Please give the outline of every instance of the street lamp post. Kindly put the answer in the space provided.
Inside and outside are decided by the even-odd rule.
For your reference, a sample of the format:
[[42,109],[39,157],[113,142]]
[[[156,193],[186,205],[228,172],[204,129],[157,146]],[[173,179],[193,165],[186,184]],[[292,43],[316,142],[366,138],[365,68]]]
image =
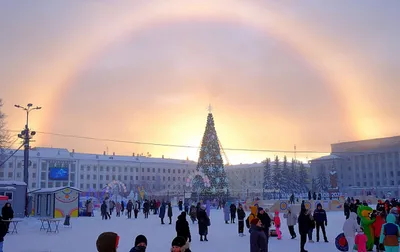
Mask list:
[[24,140],[24,166],[23,177],[24,181],[26,184],[26,193],[25,212],[25,216],[28,216],[28,196],[27,192],[28,190],[29,174],[28,170],[29,164],[29,151],[30,145],[29,147],[30,139],[37,133],[34,131],[30,131],[29,128],[29,113],[34,110],[39,110],[42,108],[40,107],[33,107],[33,104],[30,103],[25,107],[19,105],[15,105],[16,109],[17,108],[23,109],[26,113],[26,122],[25,127],[23,131],[21,131],[21,134],[18,134],[18,137]]

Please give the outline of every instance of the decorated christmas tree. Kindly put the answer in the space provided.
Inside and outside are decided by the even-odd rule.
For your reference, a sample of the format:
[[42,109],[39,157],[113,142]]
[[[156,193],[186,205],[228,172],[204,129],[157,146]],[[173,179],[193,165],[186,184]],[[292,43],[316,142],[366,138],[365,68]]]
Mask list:
[[202,184],[202,194],[207,195],[219,195],[228,193],[228,180],[224,168],[223,160],[221,154],[221,149],[217,135],[214,123],[213,115],[210,110],[207,118],[207,122],[206,127],[202,141],[201,146],[199,158],[197,166],[197,171],[202,173],[206,175],[209,180],[209,184]]

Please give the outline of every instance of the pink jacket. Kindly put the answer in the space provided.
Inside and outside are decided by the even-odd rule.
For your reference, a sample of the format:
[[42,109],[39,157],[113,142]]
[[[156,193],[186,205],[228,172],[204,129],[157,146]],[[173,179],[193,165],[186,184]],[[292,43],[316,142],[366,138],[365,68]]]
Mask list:
[[355,244],[357,245],[358,249],[358,251],[367,251],[366,248],[367,240],[368,240],[366,235],[362,232],[360,232],[356,235],[355,240]]

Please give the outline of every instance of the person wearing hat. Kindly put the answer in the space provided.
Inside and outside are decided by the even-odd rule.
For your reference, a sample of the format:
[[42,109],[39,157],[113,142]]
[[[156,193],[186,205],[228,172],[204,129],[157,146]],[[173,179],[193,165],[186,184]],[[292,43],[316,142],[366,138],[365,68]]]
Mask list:
[[210,226],[210,220],[206,213],[205,209],[201,208],[198,213],[197,220],[198,218],[198,228],[200,237],[200,241],[203,241],[203,235],[204,237],[204,241],[208,241],[207,237],[208,233],[208,226]]
[[191,244],[187,241],[189,240],[184,238],[185,237],[177,236],[177,237],[173,239],[172,243],[171,252],[191,252],[190,247],[189,249],[190,245]]
[[119,241],[119,237],[116,233],[112,232],[105,232],[101,234],[100,234],[96,242],[97,251],[100,252],[116,252],[118,247]]
[[257,218],[261,220],[263,229],[267,239],[267,245],[268,247],[269,237],[269,230],[271,226],[271,219],[269,215],[263,208],[259,207],[259,211],[257,217]]
[[188,239],[189,242],[191,242],[191,235],[190,231],[189,224],[186,219],[186,212],[183,212],[178,216],[178,220],[176,222],[176,228],[177,236],[180,236],[185,238]]
[[250,238],[250,252],[266,252],[268,251],[267,242],[267,238],[265,234],[263,229],[261,220],[257,218],[253,218],[250,223],[252,232],[251,231]]
[[135,240],[134,247],[129,251],[132,252],[145,252],[147,247],[147,238],[143,235],[138,235]]

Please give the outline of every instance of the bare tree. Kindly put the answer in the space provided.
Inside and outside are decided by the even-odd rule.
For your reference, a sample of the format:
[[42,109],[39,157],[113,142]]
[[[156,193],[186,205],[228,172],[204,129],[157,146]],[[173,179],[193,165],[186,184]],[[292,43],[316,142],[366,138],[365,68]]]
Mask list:
[[0,100],[0,164],[3,159],[4,159],[5,155],[5,150],[8,146],[10,137],[6,128],[6,120],[5,122],[6,115],[2,112],[2,108],[3,104],[1,98]]

